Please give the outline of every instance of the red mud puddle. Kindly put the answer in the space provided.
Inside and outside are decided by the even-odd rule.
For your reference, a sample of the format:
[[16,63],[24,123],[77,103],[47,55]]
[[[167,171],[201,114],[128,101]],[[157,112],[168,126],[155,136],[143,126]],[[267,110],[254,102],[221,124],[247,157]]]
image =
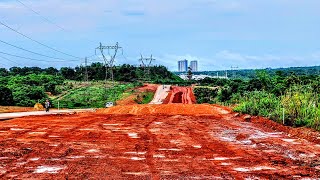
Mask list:
[[[320,177],[320,145],[303,139],[293,138],[286,132],[278,131],[254,123],[241,121],[240,117],[235,119],[228,108],[206,105],[194,105],[193,111],[190,105],[180,105],[180,111],[188,113],[180,115],[156,113],[162,108],[169,112],[170,107],[177,113],[179,105],[162,105],[158,107],[146,105],[146,108],[157,109],[152,113],[148,114],[138,113],[143,110],[143,106],[128,106],[127,108],[140,108],[136,113],[119,115],[117,108],[109,108],[110,112],[101,113],[84,113],[80,114],[21,118],[0,123],[0,178],[5,179],[11,178],[24,179],[105,179],[207,179],[291,179],[316,178]],[[202,116],[190,115],[192,111],[196,112],[204,108]],[[112,115],[111,110],[115,111]],[[122,109],[126,107],[118,107]]]

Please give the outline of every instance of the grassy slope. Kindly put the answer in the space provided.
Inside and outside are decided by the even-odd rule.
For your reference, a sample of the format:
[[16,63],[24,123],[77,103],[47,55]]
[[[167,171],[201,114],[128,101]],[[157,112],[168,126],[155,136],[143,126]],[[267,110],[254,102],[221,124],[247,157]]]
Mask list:
[[59,101],[61,108],[82,108],[86,107],[95,108],[104,107],[105,103],[109,101],[114,101],[122,98],[128,96],[128,92],[124,92],[127,90],[134,87],[134,85],[129,83],[127,84],[115,84],[115,88],[111,88],[111,83],[107,83],[107,89],[105,88],[105,84],[102,82],[93,82],[89,84],[85,83],[73,82],[68,82],[68,84],[73,84],[69,91],[67,87],[60,95],[51,98],[54,100],[52,101],[54,106],[57,107]]

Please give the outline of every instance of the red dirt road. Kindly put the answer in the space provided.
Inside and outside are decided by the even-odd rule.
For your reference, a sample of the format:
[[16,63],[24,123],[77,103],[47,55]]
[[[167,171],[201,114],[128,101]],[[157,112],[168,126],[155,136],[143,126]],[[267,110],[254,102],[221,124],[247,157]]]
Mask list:
[[164,85],[160,85],[157,90],[154,98],[150,103],[151,104],[194,104],[196,103],[196,99],[193,93],[193,91],[191,87],[183,87]]
[[195,104],[196,102],[195,95],[194,97],[193,91],[191,87],[178,87],[174,86],[170,89],[172,89],[168,97],[168,104],[178,103],[187,104]]
[[[241,117],[237,117],[227,108],[208,105],[170,104],[166,105],[136,105],[115,107],[95,113],[87,113],[68,115],[33,117],[28,117],[0,122],[0,179],[63,179],[67,178],[74,179],[219,179],[296,179],[310,178],[315,179],[320,178],[320,145],[315,143],[320,134],[313,132],[316,138],[314,142],[299,138],[298,134],[293,137],[288,128],[265,121],[265,124],[261,124],[262,120],[254,119],[250,122],[245,122]],[[273,129],[284,129],[284,131],[278,131]],[[197,115],[191,114],[198,111]]]

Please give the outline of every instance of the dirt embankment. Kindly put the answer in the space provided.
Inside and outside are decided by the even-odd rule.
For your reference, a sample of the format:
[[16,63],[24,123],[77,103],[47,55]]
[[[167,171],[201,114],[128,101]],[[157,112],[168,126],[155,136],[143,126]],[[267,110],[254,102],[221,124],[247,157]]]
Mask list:
[[138,104],[134,101],[137,97],[139,93],[140,94],[143,92],[154,92],[155,94],[154,98],[150,104],[194,104],[196,103],[196,99],[193,93],[193,91],[191,87],[181,87],[166,85],[165,85],[146,84],[145,86],[140,88],[136,89],[136,92],[131,95],[130,96],[119,101],[117,101],[117,105],[133,105]]
[[232,110],[226,107],[222,108],[219,106],[206,104],[162,104],[158,105],[137,105],[117,106],[105,109],[101,109],[97,110],[97,113],[106,114],[120,114],[141,115],[155,115],[159,114],[166,115],[190,115],[194,116],[205,115],[218,116],[220,115],[216,113],[217,108],[221,110],[219,111],[224,111],[224,113],[228,113]]
[[167,97],[164,99],[163,104],[180,104],[178,103],[185,104],[196,104],[196,99],[194,95],[193,91],[191,87],[183,87],[171,86],[170,90]]

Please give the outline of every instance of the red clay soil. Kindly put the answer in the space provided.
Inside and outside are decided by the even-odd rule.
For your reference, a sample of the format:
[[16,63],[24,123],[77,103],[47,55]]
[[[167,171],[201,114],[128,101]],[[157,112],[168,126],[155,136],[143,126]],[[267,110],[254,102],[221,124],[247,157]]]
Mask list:
[[261,124],[259,119],[253,118],[251,123],[244,121],[242,117],[237,117],[229,108],[210,105],[167,104],[163,105],[138,105],[114,107],[94,113],[89,113],[35,117],[28,117],[0,122],[0,179],[296,179],[311,178],[316,179],[320,177],[320,145],[316,143],[303,138],[294,137],[286,131],[281,131],[282,125],[265,122]]
[[157,84],[144,84],[144,86],[137,88],[138,91],[143,92],[156,92],[157,89],[159,85]]
[[165,99],[163,104],[173,104],[177,103],[188,104],[195,104],[196,102],[195,95],[194,97],[193,91],[191,87],[182,87],[172,86],[170,91],[166,99]]
[[0,106],[0,113],[4,113],[19,112],[27,112],[34,111],[36,110],[32,107],[25,107],[9,106]]

